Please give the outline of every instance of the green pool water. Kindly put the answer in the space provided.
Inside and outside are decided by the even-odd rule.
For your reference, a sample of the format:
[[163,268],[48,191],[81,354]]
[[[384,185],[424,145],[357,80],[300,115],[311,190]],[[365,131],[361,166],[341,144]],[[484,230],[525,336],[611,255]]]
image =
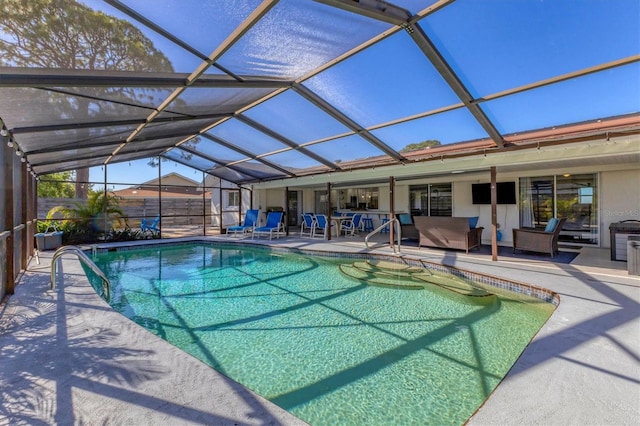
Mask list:
[[463,424],[483,402],[508,371],[530,340],[550,315],[554,307],[547,302],[526,303],[516,298],[501,298],[482,304],[469,302],[463,297],[435,287],[424,290],[408,290],[370,286],[341,274],[337,265],[354,261],[276,253],[263,249],[198,244],[103,253],[93,258],[112,281],[112,306],[140,325],[313,425]]

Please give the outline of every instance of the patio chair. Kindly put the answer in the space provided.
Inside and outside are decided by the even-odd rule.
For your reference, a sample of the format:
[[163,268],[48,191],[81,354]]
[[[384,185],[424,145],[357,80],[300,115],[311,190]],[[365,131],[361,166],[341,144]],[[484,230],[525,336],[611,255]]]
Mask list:
[[310,213],[306,213],[302,215],[303,221],[301,227],[300,235],[303,236],[308,235],[306,236],[312,237],[315,229],[316,224],[316,220],[314,216]]
[[356,231],[359,230],[361,218],[363,214],[357,213],[352,216],[350,220],[346,220],[341,222],[341,231],[345,233],[345,237],[349,233],[352,237]]
[[159,232],[160,228],[158,227],[160,220],[160,216],[158,215],[153,221],[149,221],[143,218],[140,225],[140,230],[143,232],[149,231],[154,232]]
[[239,234],[244,235],[245,233],[252,232],[253,228],[257,226],[260,210],[258,209],[248,209],[245,214],[244,223],[241,225],[232,226],[227,229],[227,234],[231,236],[233,234]]
[[331,228],[334,224],[328,220],[326,215],[322,214],[319,214],[315,216],[316,219],[312,237],[316,237],[318,235],[326,239],[328,233]]
[[558,236],[567,218],[556,219],[558,218],[552,218],[545,229],[541,230],[532,228],[527,228],[513,229],[513,251],[520,250],[525,251],[547,253],[552,257],[558,252]]
[[253,228],[252,239],[257,235],[265,234],[269,234],[270,241],[274,235],[278,238],[284,230],[284,225],[282,221],[284,213],[275,211],[268,212],[265,225],[261,227],[257,227]]

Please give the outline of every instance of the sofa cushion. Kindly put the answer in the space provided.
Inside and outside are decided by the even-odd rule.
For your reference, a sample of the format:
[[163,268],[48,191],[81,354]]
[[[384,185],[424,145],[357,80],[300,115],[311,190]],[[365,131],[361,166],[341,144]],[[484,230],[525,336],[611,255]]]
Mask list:
[[546,226],[544,231],[547,232],[553,232],[555,229],[558,222],[558,219],[556,218],[551,218]]
[[468,218],[469,224],[470,229],[472,229],[476,228],[479,218],[478,216],[474,217],[470,217]]

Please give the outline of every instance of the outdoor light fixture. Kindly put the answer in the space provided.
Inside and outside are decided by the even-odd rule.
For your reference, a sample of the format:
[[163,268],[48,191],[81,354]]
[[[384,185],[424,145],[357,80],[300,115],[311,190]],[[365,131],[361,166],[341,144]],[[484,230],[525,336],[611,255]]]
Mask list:
[[4,137],[5,137],[9,134],[8,133],[7,129],[3,127],[0,131],[0,135]]
[[14,146],[12,139],[9,139],[7,143],[7,146],[11,148]]
[[26,158],[25,157],[21,157],[21,160],[20,161],[24,163],[25,161],[26,163]]
[[16,156],[22,156],[22,151],[21,153],[20,149],[16,149]]

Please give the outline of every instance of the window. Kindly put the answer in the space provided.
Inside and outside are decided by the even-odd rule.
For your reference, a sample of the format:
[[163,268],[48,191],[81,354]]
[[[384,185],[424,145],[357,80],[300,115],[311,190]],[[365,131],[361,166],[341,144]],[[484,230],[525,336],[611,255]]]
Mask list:
[[332,202],[338,210],[347,209],[356,210],[379,209],[379,187],[369,187],[367,188],[357,188],[341,189],[336,191],[332,191]]
[[240,197],[239,191],[226,191],[227,197],[226,196],[227,199],[226,208],[235,208],[237,209],[239,207],[239,203]]
[[409,187],[410,203],[410,211],[412,215],[439,216],[452,216],[452,187],[451,183],[439,183],[441,184],[415,185]]

